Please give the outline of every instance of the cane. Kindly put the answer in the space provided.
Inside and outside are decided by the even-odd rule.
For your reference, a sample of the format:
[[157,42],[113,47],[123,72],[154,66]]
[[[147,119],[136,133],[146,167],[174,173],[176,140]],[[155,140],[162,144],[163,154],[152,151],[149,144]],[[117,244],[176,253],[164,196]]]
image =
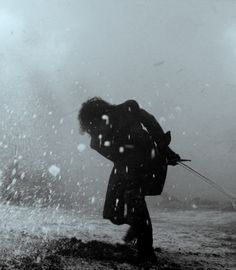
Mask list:
[[179,165],[200,178],[205,182],[209,184],[211,186],[218,190],[218,191],[222,193],[229,198],[234,208],[235,208],[236,199],[236,195],[229,192],[222,187],[213,180],[205,176],[197,171],[191,167],[183,163],[185,161],[191,161],[189,160],[181,159],[176,161]]

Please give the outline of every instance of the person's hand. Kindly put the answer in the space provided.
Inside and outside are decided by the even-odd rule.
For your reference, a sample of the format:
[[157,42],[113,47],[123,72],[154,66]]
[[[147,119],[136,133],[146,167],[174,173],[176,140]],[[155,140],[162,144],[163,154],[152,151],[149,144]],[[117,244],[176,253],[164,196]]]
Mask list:
[[173,166],[174,166],[178,165],[178,161],[182,160],[181,159],[181,157],[177,154],[171,150],[172,151],[168,151],[167,156],[167,164]]

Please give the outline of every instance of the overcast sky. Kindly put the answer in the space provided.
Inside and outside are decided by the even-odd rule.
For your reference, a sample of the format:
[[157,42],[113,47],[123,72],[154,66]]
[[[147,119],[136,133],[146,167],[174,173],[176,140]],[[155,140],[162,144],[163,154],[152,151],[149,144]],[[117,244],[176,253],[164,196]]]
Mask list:
[[[90,179],[98,177],[105,186],[111,167],[110,163],[88,148],[82,153],[78,153],[77,146],[80,142],[88,145],[88,137],[83,137],[78,133],[77,111],[84,100],[95,95],[100,96],[114,103],[120,103],[128,99],[135,98],[141,106],[156,116],[165,130],[172,130],[172,148],[184,158],[192,158],[192,166],[236,194],[235,168],[236,156],[236,128],[235,124],[236,82],[236,1],[224,0],[102,0],[97,1],[63,0],[0,0],[0,98],[1,126],[0,141],[1,155],[11,158],[16,148],[24,160],[45,161],[63,166],[73,174]],[[221,197],[218,193],[182,168],[170,168],[165,191],[182,196],[208,194],[215,198]]]

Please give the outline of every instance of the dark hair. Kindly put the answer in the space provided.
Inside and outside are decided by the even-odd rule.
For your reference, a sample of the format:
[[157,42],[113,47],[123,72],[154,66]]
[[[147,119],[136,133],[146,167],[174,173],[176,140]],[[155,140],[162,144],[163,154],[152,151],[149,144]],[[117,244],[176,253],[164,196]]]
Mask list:
[[85,132],[89,133],[90,127],[95,124],[93,123],[96,121],[100,121],[102,115],[108,113],[108,112],[113,105],[103,100],[102,98],[98,97],[89,98],[86,102],[82,103],[81,107],[79,111],[78,118],[80,125],[80,129],[81,133]]

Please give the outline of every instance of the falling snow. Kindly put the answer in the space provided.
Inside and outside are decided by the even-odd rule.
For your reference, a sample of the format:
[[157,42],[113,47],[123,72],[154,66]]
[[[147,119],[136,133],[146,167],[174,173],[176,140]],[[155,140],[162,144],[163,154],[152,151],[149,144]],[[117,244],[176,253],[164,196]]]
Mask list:
[[111,146],[111,142],[109,141],[105,141],[104,144],[104,146],[108,147]]
[[96,197],[92,196],[91,201],[92,204],[96,203],[95,202],[95,198]]
[[86,147],[86,145],[84,144],[79,144],[77,147],[78,151],[81,153],[85,151]]
[[53,175],[55,177],[59,174],[61,170],[58,166],[54,165],[51,165],[48,169],[48,170],[52,176]]
[[109,116],[107,115],[102,115],[102,119],[106,121],[106,125],[109,125]]
[[119,152],[122,153],[124,153],[125,149],[123,146],[120,146],[119,148]]

